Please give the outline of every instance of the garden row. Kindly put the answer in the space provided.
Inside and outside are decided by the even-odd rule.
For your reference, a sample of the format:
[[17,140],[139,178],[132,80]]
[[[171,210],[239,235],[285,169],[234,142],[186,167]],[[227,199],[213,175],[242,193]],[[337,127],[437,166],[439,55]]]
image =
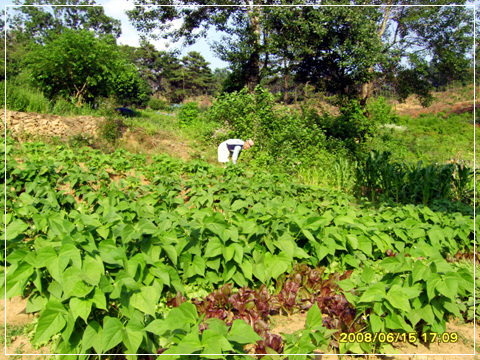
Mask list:
[[[6,297],[28,296],[27,312],[40,314],[32,342],[38,346],[54,340],[54,352],[64,354],[116,353],[121,354],[213,354],[244,353],[246,345],[263,341],[265,352],[283,351],[290,354],[332,349],[341,353],[385,351],[388,346],[372,343],[337,344],[341,322],[321,320],[331,309],[315,284],[334,279],[329,294],[345,304],[366,324],[362,330],[372,332],[444,332],[448,316],[464,317],[468,309],[465,304],[473,293],[473,277],[469,271],[445,260],[473,252],[473,218],[459,213],[434,212],[428,207],[409,205],[387,206],[376,209],[358,204],[341,192],[300,185],[283,176],[259,172],[250,175],[243,166],[218,168],[201,161],[185,162],[162,156],[153,156],[150,164],[142,154],[131,154],[120,150],[108,155],[88,148],[73,150],[63,146],[50,147],[42,143],[25,143],[16,148],[11,138],[7,138],[6,219]],[[289,311],[306,299],[306,291],[311,295],[306,327],[302,335],[285,335],[275,350],[272,341],[265,338],[269,331],[254,325],[259,321],[247,323],[238,308],[264,295],[263,300],[276,298],[280,304],[258,317],[262,322],[269,311]],[[231,296],[245,295],[233,312],[235,318],[207,316],[209,294],[222,289],[230,289],[222,301],[226,308]],[[318,271],[316,280],[300,291],[314,271]],[[294,273],[309,274],[299,279]],[[342,331],[360,330],[354,326]],[[183,300],[171,303],[175,296]]]

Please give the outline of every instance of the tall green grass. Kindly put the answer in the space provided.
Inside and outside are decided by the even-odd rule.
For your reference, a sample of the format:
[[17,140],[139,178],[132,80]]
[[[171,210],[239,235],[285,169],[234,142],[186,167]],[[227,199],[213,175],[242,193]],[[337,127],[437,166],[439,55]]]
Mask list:
[[[27,85],[14,82],[16,81],[7,82],[6,108],[13,111],[43,113],[49,113],[57,115],[101,115],[101,109],[94,109],[90,104],[84,104],[80,107],[75,106],[71,101],[63,98],[59,98],[55,100],[50,100],[44,96],[42,92]],[[0,83],[1,106],[5,106],[4,92],[5,86],[5,80]]]
[[469,166],[473,166],[474,148],[474,141],[480,142],[480,134],[478,130],[474,135],[473,114],[469,113],[446,116],[442,114],[427,114],[414,118],[403,116],[398,118],[395,126],[386,126],[380,127],[378,132],[371,144],[371,148],[380,151],[392,151],[392,160],[414,162],[422,161],[426,163],[445,163],[453,159],[465,161]]
[[407,203],[422,204],[428,206],[434,202],[444,200],[461,202],[467,205],[472,205],[474,196],[473,191],[474,171],[463,163],[437,164],[424,165],[421,161],[417,163],[396,162],[390,160],[391,152],[372,151],[356,170],[355,192],[358,198],[366,197],[369,201],[384,201],[393,200],[398,203]]

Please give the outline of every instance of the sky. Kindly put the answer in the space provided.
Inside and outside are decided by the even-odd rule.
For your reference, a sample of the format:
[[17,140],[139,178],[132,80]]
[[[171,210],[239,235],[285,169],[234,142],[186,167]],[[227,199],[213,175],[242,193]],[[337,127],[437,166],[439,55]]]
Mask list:
[[[117,41],[117,43],[122,45],[139,46],[140,39],[140,35],[129,21],[128,17],[124,11],[134,8],[133,1],[119,0],[95,0],[96,4],[103,6],[106,14],[111,17],[120,20],[122,25],[122,34]],[[227,68],[229,64],[215,57],[209,44],[214,40],[220,40],[220,36],[213,31],[210,31],[208,37],[199,41],[196,44],[182,49],[181,44],[170,44],[169,49],[179,49],[182,55],[186,55],[189,51],[196,51],[200,53],[210,65],[211,70],[218,68]],[[163,40],[153,41],[155,40],[150,40],[157,50],[163,50],[167,49],[166,45],[167,41]],[[5,5],[14,5],[12,0],[0,0],[0,9],[5,9]]]
[[[139,34],[129,21],[125,11],[134,8],[133,2],[129,2],[124,0],[96,0],[96,4],[103,5],[106,14],[122,22],[122,34],[118,41],[119,44],[135,46],[139,46]],[[177,48],[181,50],[182,55],[186,55],[189,51],[196,51],[200,53],[210,65],[211,69],[228,67],[229,64],[215,57],[209,44],[214,40],[219,40],[219,36],[214,31],[210,31],[208,39],[203,39],[195,44],[186,48],[182,48],[179,46],[171,45],[170,48]],[[162,40],[156,41],[150,40],[150,42],[154,44],[157,50],[165,50],[166,41]]]

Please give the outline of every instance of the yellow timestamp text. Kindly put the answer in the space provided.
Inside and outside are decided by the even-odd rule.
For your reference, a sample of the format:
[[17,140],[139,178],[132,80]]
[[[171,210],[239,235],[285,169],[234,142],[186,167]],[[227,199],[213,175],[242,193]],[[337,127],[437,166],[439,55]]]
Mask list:
[[355,333],[340,333],[339,343],[397,343],[401,342],[406,343],[415,343],[420,340],[426,343],[432,343],[436,342],[441,343],[456,343],[458,340],[458,334],[455,332],[447,332],[439,334],[438,333],[430,332],[417,334],[416,332],[402,333],[390,333],[378,332],[374,333],[364,332],[359,332]]

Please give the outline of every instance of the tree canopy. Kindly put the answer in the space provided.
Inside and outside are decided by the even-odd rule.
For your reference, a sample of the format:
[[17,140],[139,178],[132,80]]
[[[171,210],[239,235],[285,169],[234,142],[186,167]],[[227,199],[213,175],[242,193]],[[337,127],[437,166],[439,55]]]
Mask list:
[[78,31],[66,29],[57,37],[46,41],[45,45],[39,44],[35,45],[28,54],[25,60],[26,69],[30,72],[30,77],[33,83],[38,87],[50,98],[61,96],[75,100],[78,106],[85,100],[90,102],[98,96],[108,96],[115,93],[120,99],[141,97],[141,92],[146,89],[141,86],[137,71],[122,58],[113,38],[96,38],[93,32],[84,30]]
[[40,41],[54,34],[58,35],[64,28],[79,30],[89,30],[100,36],[106,35],[110,35],[118,38],[121,34],[121,22],[106,15],[102,6],[96,4],[94,0],[66,0],[60,2],[56,0],[13,0],[18,7],[12,7],[12,13],[9,19],[9,23],[11,27],[10,31],[16,33],[16,36]]
[[[386,3],[375,0],[365,1],[294,1],[290,0],[262,1],[257,0],[236,2],[224,1],[219,4],[205,0],[189,2],[189,6],[184,6],[172,0],[137,0],[134,4],[141,5],[128,12],[129,18],[139,31],[154,36],[190,44],[206,34],[212,28],[223,34],[222,41],[213,43],[213,49],[222,60],[229,62],[231,73],[227,81],[231,90],[237,90],[245,85],[251,90],[265,79],[278,73],[285,79],[285,92],[288,85],[288,75],[295,75],[296,81],[313,84],[318,88],[338,95],[342,98],[354,98],[365,104],[375,88],[387,82],[398,90],[401,99],[410,94],[416,94],[427,104],[430,92],[436,84],[465,79],[471,65],[473,30],[473,10],[464,6],[467,0],[453,2],[445,0],[433,2],[426,0],[392,0]],[[427,62],[429,69],[427,75],[423,69],[426,65],[419,62],[420,58]],[[407,77],[413,84],[405,86]],[[264,5],[291,5],[270,7]],[[182,24],[173,26],[174,22]]]

